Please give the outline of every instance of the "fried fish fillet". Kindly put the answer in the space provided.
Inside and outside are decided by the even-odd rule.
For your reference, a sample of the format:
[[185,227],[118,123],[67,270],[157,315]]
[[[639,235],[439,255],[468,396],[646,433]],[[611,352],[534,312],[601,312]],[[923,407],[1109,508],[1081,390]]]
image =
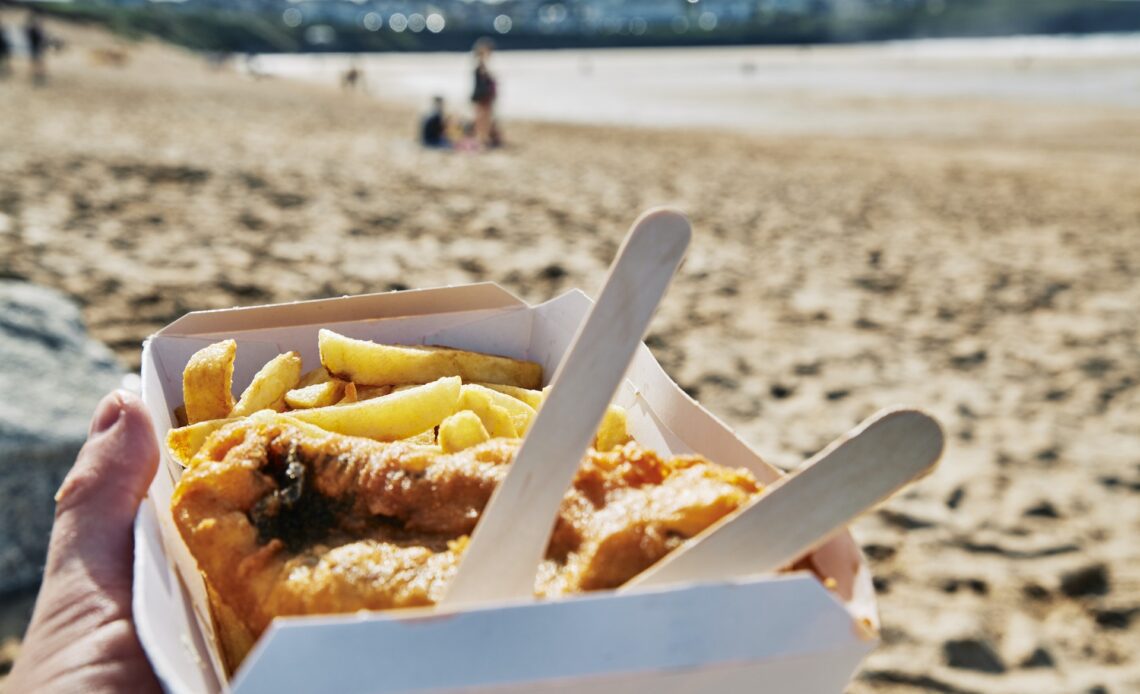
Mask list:
[[[275,617],[431,605],[443,597],[479,515],[516,454],[520,440],[498,438],[453,454],[443,454],[438,447],[375,441],[329,433],[283,415],[266,412],[228,424],[210,436],[179,481],[171,503],[176,524],[206,580],[231,668]],[[748,500],[761,489],[750,473],[718,466],[693,455],[664,460],[632,443],[604,453],[590,449],[564,498],[548,550],[536,577],[535,594],[548,596],[620,586],[691,537]]]

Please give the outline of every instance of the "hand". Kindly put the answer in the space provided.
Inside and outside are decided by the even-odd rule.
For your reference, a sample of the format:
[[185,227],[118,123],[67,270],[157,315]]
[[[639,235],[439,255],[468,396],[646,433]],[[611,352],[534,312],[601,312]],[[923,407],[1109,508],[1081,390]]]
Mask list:
[[96,409],[87,441],[57,494],[56,514],[42,583],[31,622],[15,666],[5,684],[8,692],[144,692],[161,690],[137,638],[131,612],[133,543],[133,520],[158,464],[158,449],[150,420],[138,398],[123,391],[106,396]]

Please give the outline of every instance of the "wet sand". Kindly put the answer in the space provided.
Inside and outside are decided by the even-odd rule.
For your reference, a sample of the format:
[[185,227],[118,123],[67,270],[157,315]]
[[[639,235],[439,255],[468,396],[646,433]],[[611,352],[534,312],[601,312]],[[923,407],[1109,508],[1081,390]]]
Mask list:
[[[1123,692],[1140,690],[1140,502],[1140,111],[1103,106],[1052,105],[1027,129],[1018,128],[1017,113],[1044,107],[1003,101],[937,99],[923,106],[930,118],[944,118],[945,133],[838,137],[823,135],[775,136],[507,122],[508,148],[481,155],[420,150],[411,139],[415,116],[408,108],[324,87],[210,71],[195,57],[159,46],[135,47],[123,69],[93,64],[89,48],[109,41],[93,31],[67,30],[71,49],[56,61],[50,86],[33,90],[21,73],[0,86],[0,274],[57,287],[82,302],[91,331],[136,368],[143,337],[188,310],[490,280],[536,302],[576,286],[593,293],[631,220],[648,205],[670,204],[687,211],[697,230],[691,253],[652,326],[648,343],[676,380],[776,464],[791,467],[876,409],[899,402],[925,406],[945,423],[950,445],[937,473],[854,526],[877,575],[884,640],[850,690],[854,692]],[[873,99],[849,108],[888,109],[891,102]]]

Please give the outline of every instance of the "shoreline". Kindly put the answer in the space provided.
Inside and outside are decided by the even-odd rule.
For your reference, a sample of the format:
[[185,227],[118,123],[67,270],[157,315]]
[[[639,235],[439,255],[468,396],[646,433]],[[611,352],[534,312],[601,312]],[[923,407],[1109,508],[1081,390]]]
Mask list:
[[[715,129],[749,134],[878,137],[940,136],[946,134],[985,136],[996,126],[991,115],[1000,108],[1006,120],[1038,135],[1066,120],[1080,125],[1100,112],[1123,120],[1140,114],[1140,92],[1134,88],[1134,75],[1140,73],[1140,33],[1102,39],[1061,39],[1047,44],[1034,39],[996,39],[985,41],[923,40],[854,46],[572,50],[503,52],[491,60],[501,87],[497,113],[505,120],[529,120],[557,124]],[[360,70],[362,90],[375,98],[410,108],[423,109],[434,95],[443,96],[453,111],[463,116],[468,110],[470,60],[464,53],[394,54],[337,54],[265,55],[255,58],[257,69],[270,75],[335,86],[350,65]]]

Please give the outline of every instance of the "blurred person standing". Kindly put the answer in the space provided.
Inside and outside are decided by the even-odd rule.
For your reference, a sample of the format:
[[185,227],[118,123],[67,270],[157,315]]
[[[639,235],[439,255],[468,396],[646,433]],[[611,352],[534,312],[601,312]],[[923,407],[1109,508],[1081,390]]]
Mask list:
[[44,54],[46,49],[47,37],[38,13],[34,10],[28,13],[24,28],[25,36],[29,58],[31,62],[31,72],[33,83],[39,85],[45,84],[47,77]]
[[9,42],[5,27],[2,21],[0,21],[0,78],[8,77],[9,71],[9,59],[11,51],[11,46]]
[[474,127],[476,139],[481,146],[488,147],[500,146],[501,142],[494,120],[494,105],[497,95],[497,83],[488,66],[488,62],[494,47],[493,41],[487,37],[482,37],[476,41],[473,48],[476,64],[474,75],[474,86],[471,100],[474,105],[475,116]]
[[353,55],[349,68],[341,75],[341,85],[344,90],[349,91],[367,91],[363,71],[359,65],[358,56]]

